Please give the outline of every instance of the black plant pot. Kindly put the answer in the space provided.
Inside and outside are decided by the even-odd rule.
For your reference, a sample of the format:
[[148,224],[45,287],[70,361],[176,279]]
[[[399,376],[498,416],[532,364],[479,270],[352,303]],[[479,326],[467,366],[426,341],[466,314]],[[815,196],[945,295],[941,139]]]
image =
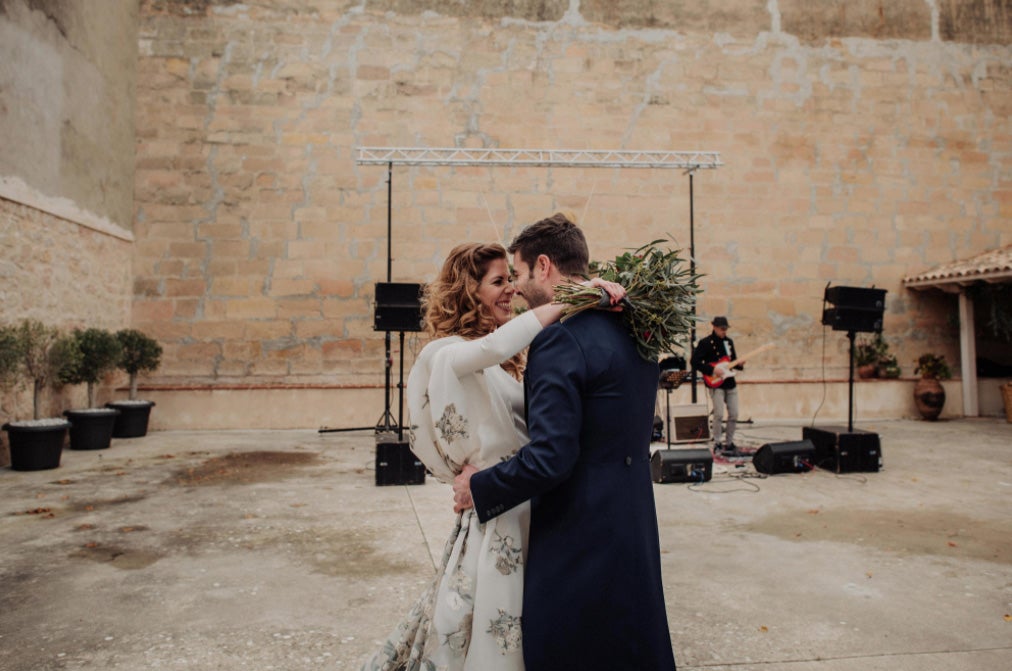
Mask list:
[[50,423],[42,425],[4,424],[1,428],[8,433],[11,463],[11,469],[19,471],[29,471],[53,469],[59,467],[63,448],[70,423],[61,419],[58,423]]
[[113,429],[113,438],[128,438],[146,436],[151,408],[156,404],[152,401],[113,401],[106,403],[106,407],[115,409],[119,411]]
[[114,424],[119,413],[118,409],[102,408],[101,409],[79,410],[68,410],[63,413],[71,423],[69,448],[79,450],[93,450],[110,448]]

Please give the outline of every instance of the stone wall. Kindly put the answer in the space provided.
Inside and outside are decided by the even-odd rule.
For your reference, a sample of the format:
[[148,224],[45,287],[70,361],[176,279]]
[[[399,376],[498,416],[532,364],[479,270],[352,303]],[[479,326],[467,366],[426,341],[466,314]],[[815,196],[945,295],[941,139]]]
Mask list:
[[[373,397],[385,380],[384,336],[372,330],[374,285],[387,279],[387,170],[355,164],[356,146],[488,147],[707,150],[720,152],[724,166],[693,176],[694,237],[699,270],[706,274],[700,315],[728,314],[740,350],[775,341],[780,346],[749,368],[752,380],[820,382],[845,378],[847,338],[820,325],[826,283],[886,288],[888,292],[885,334],[908,376],[918,354],[933,349],[958,362],[953,297],[903,290],[903,276],[1010,242],[1010,19],[1005,3],[922,0],[803,3],[790,0],[676,2],[571,0],[504,2],[312,1],[241,3],[149,0],[142,3],[138,69],[134,323],[166,345],[165,363],[152,382],[155,394],[204,388],[267,394],[286,387],[337,391],[333,412],[319,423],[345,424],[363,420],[356,389]],[[529,222],[563,208],[579,216],[598,259],[667,235],[679,246],[689,246],[689,179],[680,172],[658,170],[395,167],[393,171],[392,281],[425,282],[452,245],[462,240],[508,238]],[[410,335],[405,345],[407,365],[421,341]]]
[[[25,318],[38,320],[67,331],[77,328],[101,328],[113,331],[129,326],[131,307],[131,242],[39,210],[34,207],[0,198],[0,301],[3,323],[14,324]],[[0,423],[17,419],[31,419],[32,401],[30,387],[0,390]],[[46,394],[41,412],[46,416],[59,416],[64,409],[87,407],[84,384]],[[96,401],[100,404],[112,399],[115,386],[126,382],[125,374],[113,374],[100,390]],[[6,462],[0,449],[0,464]]]
[[[87,3],[64,1],[0,0],[0,306],[0,322],[13,325],[28,317],[68,330],[76,327],[121,328],[130,325],[133,293],[132,246],[134,144],[133,139],[138,3],[128,0],[99,0]],[[31,394],[17,389],[0,393],[0,422],[32,417]],[[58,414],[68,407],[84,407],[84,385],[46,396],[44,414]],[[99,392],[102,403],[114,393],[115,378]],[[0,463],[6,462],[0,449]]]

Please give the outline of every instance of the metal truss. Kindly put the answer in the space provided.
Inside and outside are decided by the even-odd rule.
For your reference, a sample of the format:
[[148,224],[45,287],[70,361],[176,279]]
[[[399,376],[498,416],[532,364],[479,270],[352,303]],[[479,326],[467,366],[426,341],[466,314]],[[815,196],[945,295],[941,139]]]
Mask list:
[[567,150],[507,149],[392,147],[359,147],[356,162],[360,164],[384,164],[446,166],[499,166],[625,168],[679,169],[691,171],[699,169],[716,169],[722,165],[719,152],[691,151]]

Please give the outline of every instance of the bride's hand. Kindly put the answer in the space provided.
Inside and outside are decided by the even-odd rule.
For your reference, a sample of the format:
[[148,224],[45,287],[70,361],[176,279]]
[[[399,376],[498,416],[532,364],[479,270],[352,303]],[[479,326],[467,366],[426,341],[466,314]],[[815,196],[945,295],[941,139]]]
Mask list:
[[620,284],[595,277],[590,280],[587,284],[600,289],[606,293],[608,301],[605,303],[605,296],[602,296],[601,307],[605,307],[606,305],[617,306],[620,311],[621,307],[619,304],[622,299],[626,297],[626,289]]

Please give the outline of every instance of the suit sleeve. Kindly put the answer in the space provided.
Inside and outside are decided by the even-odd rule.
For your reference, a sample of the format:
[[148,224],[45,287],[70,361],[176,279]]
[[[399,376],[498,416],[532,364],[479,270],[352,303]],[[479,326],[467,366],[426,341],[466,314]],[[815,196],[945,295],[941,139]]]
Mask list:
[[473,475],[470,482],[472,496],[479,521],[484,522],[556,486],[569,476],[579,456],[580,427],[582,422],[582,392],[585,380],[586,368],[582,350],[566,328],[557,324],[544,330],[535,340],[528,357],[527,378],[529,442],[510,459]]

